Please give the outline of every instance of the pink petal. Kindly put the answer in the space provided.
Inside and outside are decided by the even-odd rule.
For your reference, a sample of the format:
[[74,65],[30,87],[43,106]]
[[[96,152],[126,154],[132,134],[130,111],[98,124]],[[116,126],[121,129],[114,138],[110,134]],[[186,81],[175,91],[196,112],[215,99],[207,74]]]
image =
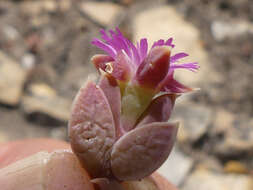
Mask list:
[[164,91],[168,93],[180,93],[178,94],[189,92],[193,90],[193,89],[186,86],[177,81],[173,78],[173,74],[169,76],[162,82],[162,91]]
[[169,155],[173,147],[177,132],[178,127],[178,123],[156,122],[150,124],[144,125],[131,131],[125,135],[120,138],[114,145],[111,154],[111,164],[112,172],[117,179],[122,180],[139,180],[151,174],[162,165]]
[[140,47],[138,49],[140,57],[140,63],[144,60],[147,55],[148,47],[148,43],[146,38],[144,38],[140,40]]
[[140,58],[139,53],[136,47],[129,41],[129,46],[132,52],[131,51],[131,55],[132,63],[135,65],[139,65],[140,63]]
[[174,46],[176,45],[172,44],[173,38],[169,38],[165,43],[165,45],[170,46],[173,48],[176,47]]
[[200,68],[197,62],[192,62],[194,63],[190,63],[176,64],[171,64],[170,68],[171,70],[180,69],[185,69],[189,70],[193,72],[195,72]]
[[109,175],[110,171],[110,151],[114,143],[116,138],[115,131],[115,127],[113,117],[110,106],[103,92],[100,87],[89,81],[84,87],[80,89],[74,101],[68,128],[69,132],[70,141],[72,149],[77,156],[81,163],[88,172],[92,177],[103,177]]
[[111,39],[107,34],[105,30],[103,29],[101,30],[100,31],[102,39],[106,41],[107,42],[109,42]]
[[189,55],[183,52],[182,53],[178,53],[172,56],[171,55],[170,62],[172,63],[176,62],[180,59],[188,56]]
[[117,53],[115,49],[111,46],[105,43],[98,39],[94,39],[91,43],[101,49],[107,53],[112,57],[114,58],[115,57]]

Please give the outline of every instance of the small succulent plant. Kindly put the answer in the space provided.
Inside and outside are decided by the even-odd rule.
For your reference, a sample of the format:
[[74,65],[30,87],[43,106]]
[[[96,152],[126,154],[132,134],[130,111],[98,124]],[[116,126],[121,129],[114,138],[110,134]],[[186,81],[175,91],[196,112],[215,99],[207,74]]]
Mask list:
[[92,57],[91,61],[100,73],[100,78],[98,82],[89,81],[81,88],[74,101],[72,109],[72,113],[69,125],[69,133],[72,149],[77,156],[83,166],[88,172],[92,178],[103,178],[114,179],[119,181],[134,180],[138,180],[148,176],[161,166],[170,153],[175,141],[178,127],[178,123],[174,123],[168,122],[175,103],[176,98],[183,93],[193,90],[174,79],[174,71],[177,69],[187,69],[191,71],[197,71],[199,67],[196,62],[190,63],[179,63],[180,59],[189,55],[182,52],[171,56],[171,51],[175,46],[171,37],[167,41],[159,40],[153,44],[149,51],[147,39],[141,39],[136,46],[122,35],[119,29],[107,31],[101,29],[101,34],[103,41],[98,39],[93,39],[92,44],[103,50],[107,55],[96,55]]

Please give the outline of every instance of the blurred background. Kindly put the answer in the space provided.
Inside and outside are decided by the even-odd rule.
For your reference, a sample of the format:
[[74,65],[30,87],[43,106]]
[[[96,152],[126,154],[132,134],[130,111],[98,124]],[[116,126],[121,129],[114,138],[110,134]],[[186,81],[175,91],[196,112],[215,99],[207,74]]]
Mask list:
[[181,122],[177,143],[170,157],[159,171],[182,190],[225,190],[229,189],[252,190],[253,186],[253,90],[252,86],[253,74],[253,2],[249,0],[184,0],[180,1],[172,0],[119,0],[103,1],[67,0],[1,0],[0,5],[0,142],[37,137],[46,137],[67,140],[67,122],[69,118],[71,103],[75,95],[88,76],[96,77],[96,72],[89,61],[92,55],[100,51],[90,44],[91,38],[98,37],[100,28],[110,29],[119,26],[124,35],[135,42],[143,37],[147,37],[150,45],[156,40],[173,37],[177,48],[172,49],[174,53],[184,51],[190,54],[188,60],[199,62],[201,67],[198,73],[179,71],[175,74],[178,80],[192,87],[199,87],[201,90],[179,98],[171,120],[177,120]]

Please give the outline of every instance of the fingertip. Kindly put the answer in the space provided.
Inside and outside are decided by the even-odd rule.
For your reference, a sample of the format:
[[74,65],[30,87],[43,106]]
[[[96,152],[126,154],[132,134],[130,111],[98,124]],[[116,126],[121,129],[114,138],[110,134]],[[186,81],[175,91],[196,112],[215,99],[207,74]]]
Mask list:
[[0,144],[0,168],[31,155],[41,151],[44,151],[51,152],[57,149],[70,149],[70,145],[66,142],[58,140],[43,138],[40,138],[36,139],[29,139],[21,140],[10,142]]
[[50,190],[54,190],[58,189],[67,190],[94,190],[94,186],[90,181],[89,175],[81,165],[75,155],[69,150],[59,150],[51,153],[45,152],[40,152],[13,163],[4,168],[0,169],[0,185],[1,189],[8,190],[18,189],[19,190],[28,190],[26,189],[39,190],[43,189]]
[[159,173],[156,172],[151,175],[151,176],[157,185],[159,190],[178,190],[173,184],[169,183],[169,182],[166,178],[159,174]]
[[46,176],[46,184],[47,190],[54,190],[58,189],[69,190],[75,189],[76,190],[94,190],[94,187],[90,181],[90,177],[86,171],[81,165],[76,157],[72,152],[68,151],[58,151],[52,153],[49,161],[47,165],[45,170]]

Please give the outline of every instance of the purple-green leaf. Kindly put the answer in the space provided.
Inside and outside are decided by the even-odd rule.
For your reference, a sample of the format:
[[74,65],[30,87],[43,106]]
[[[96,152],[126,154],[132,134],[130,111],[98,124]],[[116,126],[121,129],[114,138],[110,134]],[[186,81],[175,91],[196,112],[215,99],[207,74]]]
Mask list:
[[111,77],[108,75],[102,75],[98,84],[103,91],[106,97],[111,108],[115,124],[116,136],[118,137],[122,135],[124,131],[123,130],[121,127],[120,122],[121,101],[121,97],[119,85],[118,87],[117,82],[113,77]]
[[112,172],[115,177],[120,180],[136,180],[141,179],[149,175],[161,166],[166,159],[169,155],[172,149],[176,136],[178,127],[178,123],[158,122],[153,123],[144,125],[131,131],[120,138],[114,145],[111,154],[111,164]]
[[101,88],[94,83],[89,81],[83,88],[81,88],[74,101],[72,111],[71,117],[69,123],[69,135],[72,149],[77,156],[80,161],[85,168],[92,177],[102,177],[110,175],[110,155],[111,149],[115,141],[115,127],[112,112],[109,104],[104,93]]

